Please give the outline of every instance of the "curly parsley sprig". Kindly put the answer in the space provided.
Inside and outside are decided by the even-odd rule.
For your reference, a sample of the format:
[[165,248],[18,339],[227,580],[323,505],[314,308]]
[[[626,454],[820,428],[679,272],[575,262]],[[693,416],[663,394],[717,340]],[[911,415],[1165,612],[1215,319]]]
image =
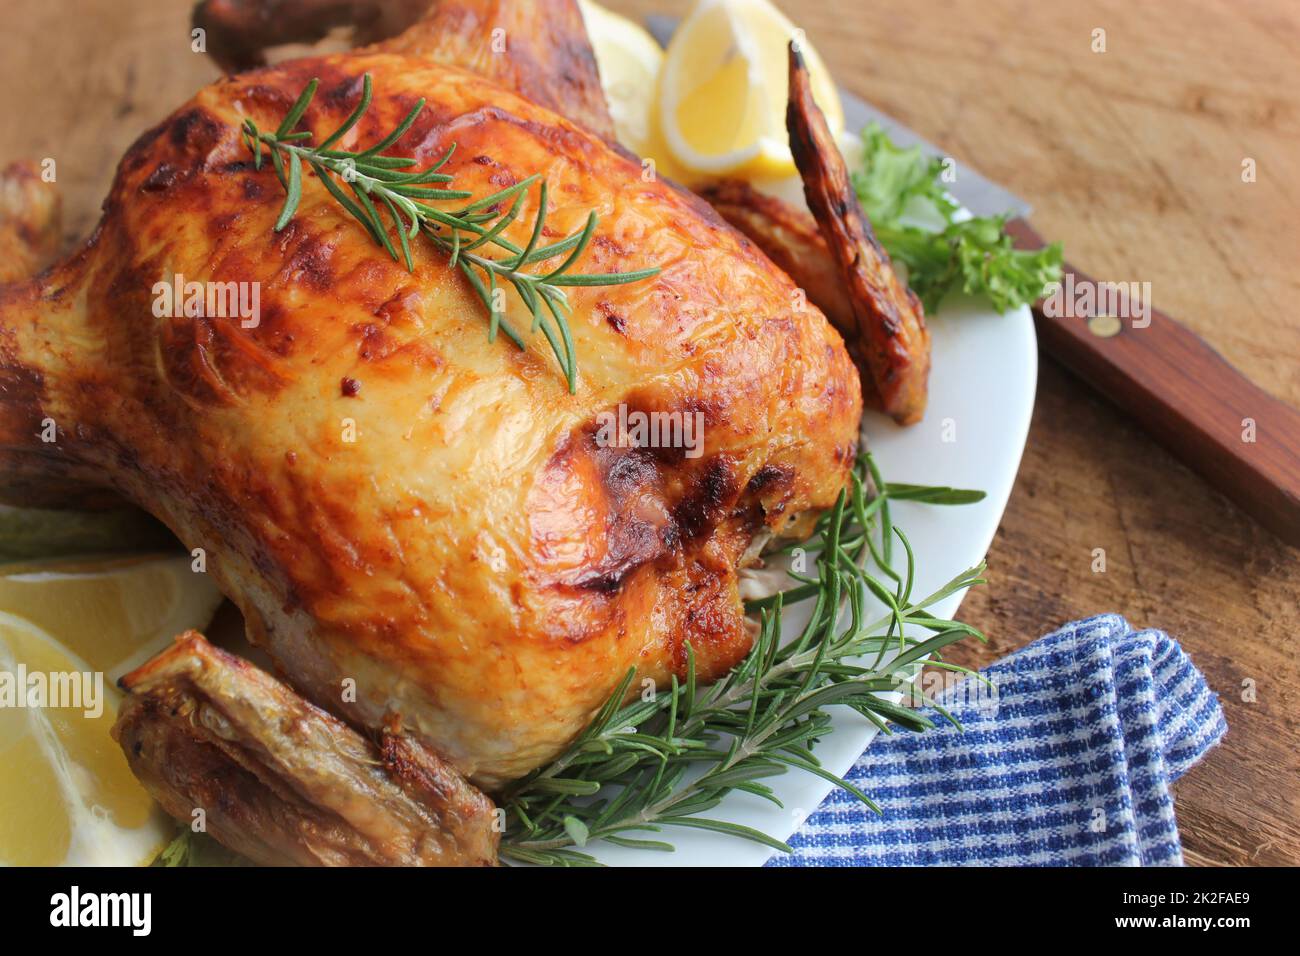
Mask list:
[[[942,183],[943,160],[925,158],[918,147],[899,148],[878,124],[872,122],[862,133],[864,156],[861,167],[852,173],[854,187],[877,237],[893,261],[906,264],[908,283],[929,313],[935,311],[947,294],[957,291],[985,297],[1000,312],[1033,302],[1042,295],[1046,285],[1061,279],[1062,247],[1058,242],[1036,251],[1016,250],[1004,229],[1007,216],[959,218],[960,206],[950,198]],[[919,211],[937,215],[940,226],[931,228],[906,220],[905,215]]]

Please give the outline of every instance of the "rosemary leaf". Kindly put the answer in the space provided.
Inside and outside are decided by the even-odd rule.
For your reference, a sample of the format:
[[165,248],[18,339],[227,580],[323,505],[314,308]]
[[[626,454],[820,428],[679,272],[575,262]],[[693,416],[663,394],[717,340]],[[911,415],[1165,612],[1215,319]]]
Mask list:
[[274,231],[279,232],[284,228],[292,218],[296,211],[300,201],[302,192],[301,173],[301,161],[297,153],[289,153],[287,195],[282,211],[275,224]]
[[[296,213],[302,197],[302,164],[306,162],[330,194],[392,258],[414,272],[415,264],[410,242],[421,230],[446,257],[451,268],[460,270],[488,312],[488,339],[494,342],[500,330],[518,348],[527,349],[527,341],[508,323],[494,293],[502,283],[514,289],[532,317],[530,333],[542,332],[565,376],[569,393],[576,393],[578,378],[576,351],[569,319],[570,307],[562,287],[618,285],[647,279],[659,273],[657,267],[604,275],[570,274],[596,231],[598,218],[594,211],[587,216],[583,229],[556,243],[539,247],[547,212],[548,194],[545,181],[535,174],[479,199],[469,192],[446,187],[454,178],[440,171],[455,153],[455,143],[430,167],[419,170],[416,158],[383,155],[413,127],[426,104],[421,99],[392,130],[366,149],[353,150],[336,147],[364,116],[374,98],[371,76],[364,75],[359,102],[342,124],[316,146],[307,145],[311,132],[295,130],[311,103],[319,82],[311,80],[272,134],[262,131],[251,118],[245,120],[240,133],[254,157],[254,168],[259,170],[268,151],[276,174],[286,189],[286,201],[274,228],[280,232]],[[518,218],[528,191],[540,181],[539,205],[527,245],[521,248],[505,236],[506,229]],[[560,265],[537,274],[522,271],[529,266],[568,254]],[[430,204],[469,199],[470,203],[453,212]],[[505,250],[504,259],[486,255],[487,248]],[[388,229],[395,228],[399,242],[394,245]],[[336,179],[350,188],[349,197]]]
[[277,138],[282,139],[288,135],[301,119],[313,98],[318,86],[318,79],[313,78],[295,101],[277,128],[275,134]]

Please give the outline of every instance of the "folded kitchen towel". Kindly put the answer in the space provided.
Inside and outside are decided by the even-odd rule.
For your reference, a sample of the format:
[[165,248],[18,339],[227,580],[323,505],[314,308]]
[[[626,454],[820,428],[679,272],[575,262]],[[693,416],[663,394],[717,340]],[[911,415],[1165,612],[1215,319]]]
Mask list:
[[1120,615],[1103,615],[1066,625],[983,671],[994,690],[970,680],[952,687],[935,698],[962,723],[962,731],[932,714],[939,726],[922,734],[877,735],[848,776],[882,806],[879,817],[841,791],[835,791],[789,841],[795,853],[774,855],[771,866],[944,865],[1180,865],[1183,859],[1169,785],[1221,739],[1227,728],[1218,700],[1177,642],[1159,630],[1134,631]]

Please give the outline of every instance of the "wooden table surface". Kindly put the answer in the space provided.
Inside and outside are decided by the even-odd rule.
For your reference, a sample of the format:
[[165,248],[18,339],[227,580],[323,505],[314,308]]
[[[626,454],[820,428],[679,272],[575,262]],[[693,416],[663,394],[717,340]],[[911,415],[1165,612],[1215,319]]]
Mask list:
[[[1300,156],[1294,147],[1300,134],[1300,9],[1288,0],[1043,3],[1009,0],[960,3],[935,0],[786,0],[782,4],[816,44],[840,82],[1033,203],[1039,232],[1064,241],[1071,261],[1100,279],[1150,281],[1155,304],[1190,325],[1268,392],[1300,406],[1300,271]],[[1300,660],[1300,551],[1287,547],[1182,467],[1114,408],[1046,357],[1040,372],[1039,396],[1020,476],[989,557],[991,583],[966,599],[961,616],[989,634],[988,647],[964,651],[963,663],[989,663],[1062,622],[1104,611],[1122,612],[1136,627],[1160,627],[1179,639],[1219,694],[1231,728],[1225,741],[1176,785],[1177,811],[1188,861],[1199,864],[1300,864]],[[217,73],[208,61],[189,49],[188,4],[175,0],[49,0],[9,7],[0,37],[0,163],[19,156],[56,158],[71,240],[90,230],[118,157],[136,136]],[[611,0],[610,5],[630,13],[685,11],[690,0]],[[1092,573],[1093,549],[1105,548],[1107,571]],[[1106,30],[1106,53],[1092,52],[1093,30]],[[1242,163],[1254,159],[1258,180],[1242,182]]]

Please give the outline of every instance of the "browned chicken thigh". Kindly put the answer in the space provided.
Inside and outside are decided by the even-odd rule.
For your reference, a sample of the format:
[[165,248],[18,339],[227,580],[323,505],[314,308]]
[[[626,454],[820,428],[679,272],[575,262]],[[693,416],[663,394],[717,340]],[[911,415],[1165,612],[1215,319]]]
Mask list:
[[[264,862],[483,862],[493,843],[481,831],[491,804],[476,802],[465,781],[490,791],[548,761],[581,729],[630,669],[657,682],[683,672],[688,641],[704,680],[724,674],[750,647],[736,575],[756,538],[807,533],[812,519],[837,499],[857,449],[862,389],[841,338],[815,306],[802,306],[791,279],[701,200],[668,183],[643,181],[639,165],[581,122],[593,113],[586,98],[577,123],[516,92],[529,70],[474,72],[423,54],[426,22],[387,48],[291,61],[218,81],[141,137],[123,158],[95,234],[77,254],[34,279],[0,286],[0,467],[4,484],[108,487],[159,517],[206,565],[290,688],[240,670],[195,637],[125,680],[137,701],[124,709],[118,734],[137,772],[174,814],[215,798],[204,778],[230,779],[228,826],[245,828],[236,846]],[[548,230],[570,234],[595,210],[599,226],[578,267],[588,274],[660,269],[639,283],[568,290],[580,377],[572,394],[540,334],[522,350],[488,336],[484,305],[444,253],[419,244],[412,272],[390,258],[309,172],[293,219],[273,230],[286,195],[268,163],[256,170],[239,129],[247,117],[272,130],[311,78],[321,87],[298,127],[319,142],[357,106],[365,73],[374,79],[374,104],[340,145],[360,149],[391,130],[421,97],[428,105],[392,150],[427,166],[457,145],[446,168],[456,187],[484,196],[536,173],[548,181]],[[381,759],[388,783],[341,766],[329,785],[346,791],[366,781],[384,796],[373,817],[357,815],[352,793],[330,795],[300,779],[312,748],[337,734],[356,757],[394,754],[393,734],[409,739],[408,758],[441,782],[432,797]],[[157,289],[182,281],[257,284],[258,320],[156,313]],[[699,448],[612,445],[599,439],[601,415],[624,410],[684,415],[702,424]],[[220,699],[256,691],[307,722],[289,735]],[[526,244],[538,193],[532,190],[508,236]],[[574,15],[571,1],[526,4],[538,18]],[[512,297],[507,318],[527,330],[529,312]],[[410,836],[420,826],[451,831],[425,845]],[[391,851],[371,846],[385,831],[396,835]],[[39,439],[51,421],[58,440]]]

